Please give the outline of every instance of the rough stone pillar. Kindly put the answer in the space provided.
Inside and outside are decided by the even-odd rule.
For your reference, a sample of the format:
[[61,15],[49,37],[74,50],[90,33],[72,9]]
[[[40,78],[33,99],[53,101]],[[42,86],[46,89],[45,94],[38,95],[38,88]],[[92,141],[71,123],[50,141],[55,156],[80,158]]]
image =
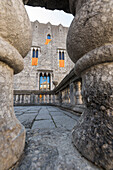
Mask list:
[[13,74],[15,73],[19,73],[23,68],[23,60],[22,56],[25,57],[30,47],[31,42],[30,23],[22,2],[22,0],[9,0],[11,1],[4,0],[0,0],[0,169],[3,170],[9,169],[19,158],[24,148],[25,140],[25,130],[24,128],[15,117],[13,106]]
[[53,94],[52,97],[52,103],[56,104],[54,103],[56,103],[55,97],[55,94]]
[[73,12],[76,12],[76,16],[73,21],[70,27],[67,39],[67,47],[70,58],[75,62],[75,71],[77,75],[82,77],[82,93],[84,102],[87,107],[82,116],[80,121],[73,131],[73,141],[75,145],[78,149],[85,157],[93,162],[98,165],[108,170],[113,170],[113,0],[79,0],[75,1],[69,0],[73,2],[71,7]]
[[65,104],[69,103],[69,98],[68,87],[65,89]]
[[36,90],[39,90],[39,86],[40,74],[38,73],[36,73]]
[[67,93],[66,96],[68,105],[70,101],[70,94],[69,90],[70,90],[68,85],[67,89]]
[[49,103],[51,103],[51,95],[49,93]]
[[75,99],[74,95],[75,91],[74,87],[74,83],[71,83],[70,86],[70,102],[73,107],[75,104]]
[[61,105],[62,103],[62,92],[59,92],[58,95],[59,104]]
[[53,90],[53,85],[52,87],[53,82],[52,84],[53,80],[52,73],[50,73],[50,90]]
[[76,104],[78,105],[82,104],[82,100],[81,89],[81,82],[79,81],[75,83],[77,84],[75,85],[76,87],[76,95],[75,93],[76,97]]

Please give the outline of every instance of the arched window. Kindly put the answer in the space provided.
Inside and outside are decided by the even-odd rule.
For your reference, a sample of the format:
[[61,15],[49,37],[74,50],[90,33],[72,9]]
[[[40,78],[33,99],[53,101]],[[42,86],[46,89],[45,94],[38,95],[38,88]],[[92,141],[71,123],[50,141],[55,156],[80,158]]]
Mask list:
[[38,58],[38,48],[36,51],[36,58]]
[[64,67],[65,65],[65,60],[64,51],[59,51],[59,67]]
[[37,66],[38,64],[38,49],[34,48],[36,49],[33,48],[32,53],[32,66]]
[[51,39],[51,35],[49,33],[47,36],[47,39]]
[[64,60],[64,52],[62,52],[62,60]]
[[45,45],[48,45],[49,43],[52,39],[51,40],[51,36],[52,35],[48,34],[46,40]]
[[40,74],[40,87],[39,85],[40,89],[40,90],[44,90],[45,91],[50,90],[50,74],[43,73],[45,74],[43,76],[41,72]]
[[59,52],[59,60],[61,60],[61,52]]
[[35,58],[35,49],[33,49],[32,56],[32,58]]

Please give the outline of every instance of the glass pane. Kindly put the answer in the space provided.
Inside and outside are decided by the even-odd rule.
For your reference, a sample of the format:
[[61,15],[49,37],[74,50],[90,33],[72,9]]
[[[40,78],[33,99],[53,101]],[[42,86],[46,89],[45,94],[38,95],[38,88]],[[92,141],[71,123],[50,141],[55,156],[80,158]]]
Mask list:
[[32,58],[35,58],[35,49],[33,49]]
[[36,58],[38,58],[38,50],[36,50]]
[[48,77],[44,76],[44,77],[40,76],[40,90],[49,90],[50,84],[50,76],[46,76]]
[[62,60],[64,60],[64,52],[62,52]]
[[49,35],[47,35],[47,39],[51,39],[51,36]]
[[59,52],[59,60],[61,60],[61,52]]

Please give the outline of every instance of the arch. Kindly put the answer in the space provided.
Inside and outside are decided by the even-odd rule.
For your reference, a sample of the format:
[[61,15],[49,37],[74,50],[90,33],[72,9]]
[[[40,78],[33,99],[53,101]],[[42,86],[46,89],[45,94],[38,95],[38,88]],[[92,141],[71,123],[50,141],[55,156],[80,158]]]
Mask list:
[[49,33],[47,36],[47,39],[51,39],[51,35]]
[[47,91],[45,90],[50,90],[50,74],[48,74],[48,77],[45,72],[43,77],[41,72],[40,75],[40,80],[39,89],[42,90]]
[[38,58],[38,48],[36,51],[36,58]]
[[32,58],[35,58],[35,49],[33,49],[32,54]]
[[64,51],[59,51],[59,67],[65,67],[65,60]]
[[61,60],[61,51],[59,51],[59,60]]
[[62,53],[62,60],[64,60],[64,50]]

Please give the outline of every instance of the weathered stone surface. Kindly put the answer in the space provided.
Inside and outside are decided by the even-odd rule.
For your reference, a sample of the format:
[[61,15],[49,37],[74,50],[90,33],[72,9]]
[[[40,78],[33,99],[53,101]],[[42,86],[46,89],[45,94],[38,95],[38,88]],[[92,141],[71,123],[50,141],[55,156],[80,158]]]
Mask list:
[[23,68],[23,58],[27,53],[30,47],[31,41],[31,31],[30,23],[23,4],[21,0],[9,0],[11,1],[3,0],[5,1],[0,1],[0,169],[3,170],[9,169],[19,158],[24,148],[25,140],[25,130],[24,128],[15,117],[13,107],[13,74],[16,73],[20,72]]
[[[64,120],[68,118],[68,120],[70,125],[73,126],[76,124],[75,120],[79,119],[79,117],[75,115],[73,115],[69,112],[63,111],[56,107],[44,106],[42,106],[40,112],[44,113],[45,112],[46,113],[42,115],[49,114],[54,115],[53,118],[51,116],[51,120],[52,122],[55,117],[61,117],[64,127],[61,126],[61,122],[59,121],[57,125],[58,125],[58,127],[54,127],[49,125],[45,128],[44,129],[45,125],[46,124],[42,123],[42,126],[39,127],[39,125],[42,121],[46,123],[46,119],[45,121],[43,116],[43,121],[42,119],[38,125],[38,123],[40,121],[34,121],[35,126],[34,129],[28,130],[27,131],[26,146],[23,155],[16,166],[12,169],[19,170],[35,170],[39,169],[44,170],[92,170],[101,170],[101,168],[98,168],[90,163],[90,162],[84,159],[79,153],[73,145],[71,139],[71,129],[69,130],[66,129],[68,123]],[[29,109],[31,107],[26,107],[26,110],[29,110],[29,114],[30,116],[30,109],[32,115],[33,108]],[[37,108],[38,111],[39,106],[34,108],[36,109]],[[18,108],[15,108],[15,112],[16,110]],[[37,124],[36,126],[35,122],[37,123]],[[61,116],[58,115],[61,114]]]
[[107,169],[113,169],[113,108],[112,110],[113,103],[112,99],[113,91],[112,84],[113,86],[113,63],[105,63],[107,64],[102,64],[94,66],[84,72],[82,76],[83,80],[83,87],[82,91],[84,102],[87,107],[82,117],[81,116],[81,121],[75,127],[73,133],[73,140],[76,146],[83,155],[97,164]]
[[18,53],[19,52],[24,58],[28,52],[29,49],[31,45],[31,31],[30,22],[26,13],[25,9],[23,5],[22,0],[18,0],[14,1],[15,0],[9,0],[11,1],[3,0],[5,1],[0,1],[0,16],[1,14],[0,21],[0,37],[1,37],[7,42],[17,49]]
[[[70,57],[75,62],[80,59],[84,55],[90,51],[92,51],[90,54],[94,56],[94,51],[97,53],[98,50],[93,50],[97,48],[102,51],[102,54],[99,55],[99,60],[98,59],[95,60],[96,54],[94,58],[92,57],[88,59],[91,61],[93,58],[96,62],[93,61],[93,63],[89,63],[89,69],[88,66],[85,65],[84,69],[80,71],[79,69],[79,73],[77,73],[82,75],[82,79],[83,79],[83,98],[87,107],[86,111],[84,112],[83,117],[81,118],[81,121],[79,122],[78,126],[75,127],[73,132],[73,140],[77,148],[80,150],[83,155],[100,166],[101,166],[109,170],[113,169],[113,146],[112,140],[113,141],[113,120],[112,119],[112,93],[113,82],[112,82],[113,77],[112,77],[112,71],[110,70],[112,68],[112,59],[111,58],[108,59],[108,61],[103,57],[105,55],[105,51],[103,51],[104,46],[106,48],[106,44],[112,44],[113,43],[113,1],[112,0],[77,0],[76,2],[75,0],[66,1],[70,3],[70,7],[67,9],[67,4],[65,8],[63,3],[63,6],[61,5],[60,9],[68,10],[71,11],[75,15],[75,13],[77,13],[75,19],[73,20],[70,30],[69,30],[68,38],[67,38],[67,46]],[[27,36],[23,36],[24,34],[21,34],[22,30],[26,31],[24,28],[25,25],[22,26],[19,32],[16,32],[17,28],[20,28],[21,23],[26,23],[24,22],[23,17],[21,18],[21,15],[23,13],[20,9],[23,8],[21,4],[23,3],[20,1],[17,2],[17,0],[13,3],[13,1],[0,1],[0,8],[2,9],[0,10],[2,12],[2,17],[0,18],[1,23],[0,30],[1,30],[0,38],[1,37],[1,43],[4,44],[4,40],[12,45],[12,48],[14,45],[15,49],[17,49],[22,56],[27,52],[27,43],[26,46],[24,46],[23,40]],[[13,113],[12,111],[12,103],[7,104],[4,106],[2,100],[1,100],[2,106],[4,107],[5,112],[1,112],[1,117],[5,118],[5,121],[1,123],[6,123],[7,124],[7,128],[5,128],[5,126],[3,126],[3,132],[1,133],[1,140],[4,141],[3,132],[6,132],[8,128],[10,127],[10,123],[13,125],[13,123],[15,124],[15,122],[11,122],[6,121],[7,120],[6,112],[8,112],[10,118],[10,115],[8,111],[10,110],[11,107],[11,113]],[[2,169],[3,164],[7,168],[18,159],[15,157],[12,159],[12,154],[10,154],[10,148],[9,148],[9,154],[5,153],[2,154],[3,160],[0,162],[0,167]],[[10,94],[10,90],[12,90],[12,88],[5,88],[6,87],[4,82],[4,75],[2,75],[2,72],[0,77],[0,80],[2,82],[0,85],[0,91],[3,87],[5,90],[2,91],[2,95],[5,97],[3,98],[5,100],[7,95],[8,96]],[[55,5],[57,8],[57,4],[55,4],[55,2],[59,2],[59,1],[54,1],[54,3],[50,1],[39,1],[40,6],[44,6],[52,9],[55,8]],[[58,149],[56,147],[53,149],[50,145],[44,151],[46,150],[47,152],[49,147],[50,152],[52,153],[50,157],[53,157],[54,154],[56,160]],[[68,163],[62,165],[60,162],[61,167],[59,164],[56,164],[60,167],[59,169],[75,169],[76,167],[74,165],[70,167],[70,164]],[[8,59],[6,59],[7,57],[7,49],[5,54],[6,54],[6,58],[3,55],[1,60],[9,64],[9,66],[15,70],[15,74],[16,72],[19,72],[19,70],[14,69],[13,65],[12,66]],[[42,162],[44,162],[47,166],[48,158],[45,162],[43,161],[39,164],[39,165],[34,164],[34,167],[29,166],[32,169],[38,165],[39,168],[43,167]],[[18,140],[17,144],[12,148],[11,152],[13,151],[14,148],[14,152],[17,151],[17,153],[13,154],[16,155],[19,152],[16,150],[17,149],[17,144],[19,145],[20,141]],[[51,163],[48,165],[49,169],[53,168],[53,164],[51,165]],[[17,51],[17,53],[15,51],[11,55],[13,54],[13,60],[16,53],[19,56]],[[105,63],[109,61],[109,63],[106,64],[101,64],[101,61]],[[5,9],[7,9],[7,16],[5,16]],[[10,18],[12,17],[13,24],[12,22],[7,22],[10,21]],[[9,101],[12,99],[12,96],[8,97]],[[13,70],[10,70],[9,73],[13,74]],[[4,64],[2,62],[0,63],[2,68]],[[19,139],[23,142],[24,137]],[[12,139],[13,134],[10,133],[11,137],[10,139]],[[16,18],[14,15],[19,14],[17,16],[20,16]],[[10,80],[7,84],[10,87]],[[5,65],[5,71],[9,69],[9,67],[7,69]],[[63,141],[63,146],[65,146],[65,148],[67,148],[67,145],[64,145]],[[3,156],[3,154],[7,154],[8,158],[6,156]],[[14,24],[17,19],[17,25]],[[6,135],[6,140],[8,136],[6,133],[4,136]],[[68,161],[73,160],[72,157]],[[16,39],[15,37],[22,37]],[[107,53],[107,56],[109,57],[109,53]],[[20,148],[22,152],[23,147]],[[113,55],[111,52],[110,57]],[[11,115],[12,117],[15,116],[13,114]],[[26,25],[26,28],[28,28],[28,25]],[[21,130],[21,127],[17,124]],[[44,136],[44,142],[46,141]],[[34,160],[37,160],[35,156]],[[7,163],[3,161],[7,160]],[[100,64],[95,66],[95,64]],[[70,137],[68,136],[68,139],[70,139]],[[44,161],[46,156],[44,156]],[[81,164],[80,164],[79,169],[80,169]],[[23,68],[21,67],[20,71]],[[71,153],[71,156],[74,154]],[[81,169],[84,169],[84,166]],[[23,47],[25,47],[25,51]],[[21,63],[21,59],[19,61]],[[67,141],[65,137],[65,141]],[[6,141],[10,143],[8,140]],[[61,141],[59,140],[61,145]],[[49,156],[47,155],[47,159]],[[4,157],[8,159],[4,159]],[[6,25],[9,27],[6,27]],[[103,48],[100,47],[103,46]],[[10,78],[13,78],[10,76]],[[16,133],[16,136],[18,133]],[[3,142],[0,142],[4,144]],[[60,146],[58,142],[58,145]],[[62,151],[62,153],[65,153]],[[77,162],[74,160],[74,162]],[[73,164],[73,161],[71,165]],[[89,167],[86,168],[88,169]],[[61,3],[65,1],[63,1]],[[17,6],[15,4],[17,4]],[[36,139],[34,139],[36,141]],[[45,143],[47,145],[47,143]],[[51,150],[53,150],[53,152]],[[73,157],[75,157],[75,155]]]
[[77,61],[76,66],[75,64],[74,70],[77,75],[78,75],[82,74],[80,73],[92,66],[103,63],[108,62],[112,62],[113,60],[113,46],[112,44],[108,44],[108,45],[101,46],[100,48],[97,48],[89,52]]
[[9,65],[10,67],[14,69],[14,73],[17,73],[23,70],[24,66],[23,62],[23,58],[22,57],[19,53],[12,45],[5,41],[4,40],[4,39],[0,37],[0,61],[2,61]]
[[31,128],[32,126],[32,124],[34,120],[37,115],[36,113],[36,115],[31,113],[32,114],[27,113],[29,114],[25,114],[18,116],[18,120],[27,128]]
[[43,117],[43,119],[38,119],[40,120],[35,121],[32,127],[32,129],[37,129],[35,128],[42,129],[47,129],[45,128],[51,129],[55,128],[55,126],[52,120],[48,120]]
[[23,126],[19,123],[14,114],[13,107],[13,100],[12,102],[13,94],[13,69],[4,63],[0,61],[0,169],[3,170],[7,169],[18,160],[23,150],[25,141],[25,130]]
[[112,107],[113,103],[112,101],[113,89],[113,78],[112,74],[113,66],[113,28],[113,14],[112,16],[113,8],[113,0],[94,0],[84,0],[82,1],[77,1],[76,8],[76,16],[73,21],[71,25],[68,33],[67,42],[67,47],[70,58],[75,62],[75,72],[78,76],[82,75],[82,93],[84,102],[87,107],[80,120],[80,121],[73,131],[73,141],[75,145],[82,154],[87,158],[92,161],[96,164],[108,170],[113,169],[113,111]]
[[71,142],[71,135],[70,131],[67,131],[60,128],[61,129],[52,129],[48,131],[47,129],[42,130],[36,129],[33,131],[28,131],[27,134],[27,140],[25,151],[23,156],[18,165],[18,167],[15,167],[15,170],[21,170],[25,169],[32,170],[42,169],[47,170],[84,170],[82,169],[87,170],[87,169],[94,170],[98,170],[100,169],[91,164],[80,155],[76,149],[75,151],[75,149]]
[[113,39],[113,17],[112,13],[113,5],[113,1],[111,0],[108,1],[104,0],[99,0],[101,1],[95,0],[97,1],[92,0],[88,0],[89,1],[83,1],[87,3],[83,3],[85,4],[79,7],[81,8],[77,11],[76,17],[74,18],[69,30],[67,38],[67,47],[68,53],[73,62],[75,62],[85,54],[90,51],[98,47],[102,46],[107,43],[111,43],[112,45]]

